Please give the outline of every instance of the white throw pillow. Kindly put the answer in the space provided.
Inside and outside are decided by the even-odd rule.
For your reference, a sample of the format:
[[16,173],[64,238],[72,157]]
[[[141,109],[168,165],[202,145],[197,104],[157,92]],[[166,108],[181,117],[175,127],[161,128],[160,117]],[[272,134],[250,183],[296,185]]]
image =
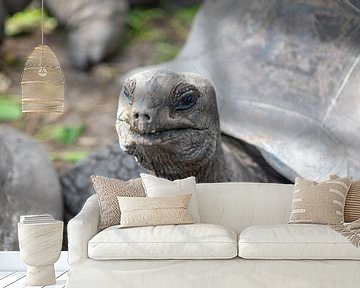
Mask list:
[[180,195],[187,194],[193,194],[188,208],[194,222],[195,223],[200,223],[200,218],[198,210],[198,202],[196,192],[196,184],[195,177],[190,177],[183,179],[172,181],[147,174],[140,174],[147,197],[160,197]]

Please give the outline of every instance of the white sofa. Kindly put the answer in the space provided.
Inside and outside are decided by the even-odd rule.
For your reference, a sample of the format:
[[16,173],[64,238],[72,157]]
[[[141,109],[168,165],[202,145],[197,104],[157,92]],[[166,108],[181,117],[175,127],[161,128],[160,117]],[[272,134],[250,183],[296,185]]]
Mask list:
[[[159,236],[156,229],[138,234],[131,234],[134,230],[119,229],[116,225],[98,233],[99,209],[96,195],[90,197],[79,214],[69,222],[68,227],[70,268],[66,287],[71,288],[111,287],[132,288],[209,288],[254,287],[297,288],[314,287],[335,288],[360,287],[360,249],[356,248],[344,237],[325,225],[287,224],[291,207],[293,186],[280,184],[238,183],[217,183],[215,184],[197,184],[197,193],[201,222],[215,225],[190,224],[185,237],[177,227],[163,228],[173,232],[168,235]],[[156,240],[144,243],[144,233]],[[173,258],[183,255],[185,259],[164,259],[166,255]],[[188,260],[193,252],[194,259]]]

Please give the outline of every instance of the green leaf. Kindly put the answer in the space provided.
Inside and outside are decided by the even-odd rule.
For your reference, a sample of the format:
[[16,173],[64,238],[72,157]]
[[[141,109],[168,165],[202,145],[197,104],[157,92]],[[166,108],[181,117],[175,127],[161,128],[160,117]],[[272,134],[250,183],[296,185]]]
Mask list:
[[75,163],[87,157],[90,153],[91,152],[83,151],[68,151],[64,152],[50,152],[50,155],[51,159],[56,160],[64,161],[66,162]]
[[[184,8],[180,8],[170,5],[164,4],[157,8],[148,9],[144,8],[136,8],[130,10],[127,22],[129,27],[126,37],[125,36],[127,42],[146,42],[155,45],[155,49],[156,63],[170,60],[176,57],[180,49],[187,37],[192,21],[200,6]],[[127,45],[122,42],[122,48]]]
[[63,144],[70,145],[75,144],[79,137],[84,133],[86,129],[84,125],[75,126],[57,125],[48,125],[40,130],[40,132],[35,136],[38,140],[42,142],[51,140],[55,140]]
[[200,5],[196,5],[194,6],[177,10],[175,14],[176,18],[177,18],[181,21],[183,25],[190,26],[194,17],[195,17],[200,7]]
[[148,23],[148,22],[165,18],[167,13],[163,10],[158,8],[147,9],[143,8],[136,8],[138,9],[134,9],[130,10],[128,21],[129,26],[133,29],[136,30],[140,31],[141,29],[145,28]]
[[159,62],[168,61],[176,57],[176,56],[179,52],[181,48],[179,45],[175,45],[164,41],[162,42],[158,42],[156,45],[156,51],[159,55],[158,60]]
[[66,126],[62,127],[61,132],[57,140],[65,144],[70,145],[76,143],[77,139],[85,132],[85,126],[83,125],[79,126],[73,126],[75,127]]
[[[37,8],[29,7],[20,12],[19,12],[8,18],[5,23],[5,34],[8,36],[14,36],[19,35],[23,33],[28,33],[36,30],[41,27],[41,9]],[[44,13],[44,29],[46,33],[55,29],[57,25],[57,21],[55,18],[47,16],[47,13]]]
[[0,95],[0,121],[15,121],[21,118],[22,116],[21,103],[18,97],[19,96],[11,95]]

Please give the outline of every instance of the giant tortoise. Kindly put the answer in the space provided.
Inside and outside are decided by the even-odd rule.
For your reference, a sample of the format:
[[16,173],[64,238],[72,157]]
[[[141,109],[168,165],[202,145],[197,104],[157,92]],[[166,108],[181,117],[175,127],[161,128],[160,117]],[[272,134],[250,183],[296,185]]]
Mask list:
[[228,0],[224,1],[207,1],[197,16],[187,43],[175,61],[151,68],[164,68],[175,71],[185,71],[199,73],[210,79],[216,87],[222,133],[244,141],[257,147],[269,164],[285,177],[292,181],[296,175],[317,180],[333,173],[348,175],[360,178],[360,82],[360,1],[283,0],[269,1],[254,0],[242,1]]
[[[187,43],[174,61],[129,72],[128,76],[140,71],[152,69],[193,72],[202,75],[213,83],[216,91],[221,131],[228,136],[232,145],[232,153],[239,152],[249,168],[253,165],[260,174],[244,173],[242,178],[226,179],[232,181],[293,181],[295,176],[319,180],[333,173],[360,177],[360,100],[359,95],[360,61],[360,2],[356,0],[343,1],[303,0],[250,0],[242,1],[230,0],[218,1],[212,0],[206,2],[196,17]],[[89,171],[89,163],[95,167],[94,157],[90,157],[62,177],[66,202],[71,203],[84,191],[86,196],[94,192],[89,184],[81,189],[76,188],[76,178],[87,176],[93,172],[84,172],[83,166]],[[121,161],[124,156],[119,150],[111,159]],[[103,175],[107,174],[105,161],[102,161]],[[204,180],[209,182],[219,180],[209,177]],[[122,89],[120,100],[127,92]],[[152,166],[141,161],[147,168]],[[166,178],[166,173],[157,173]],[[120,175],[116,178],[127,179]],[[167,175],[172,179],[174,175]]]

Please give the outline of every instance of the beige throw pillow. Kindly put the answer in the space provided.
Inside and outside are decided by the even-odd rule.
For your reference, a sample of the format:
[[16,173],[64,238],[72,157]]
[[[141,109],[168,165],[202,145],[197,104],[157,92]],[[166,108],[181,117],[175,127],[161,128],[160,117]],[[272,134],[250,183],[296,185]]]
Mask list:
[[346,199],[344,213],[345,222],[352,222],[357,220],[360,219],[360,180],[359,180],[352,182]]
[[[347,195],[345,203],[344,212],[344,222],[349,223],[357,220],[360,219],[360,180],[357,180],[352,182]],[[330,178],[331,180],[340,178],[338,177],[340,176],[332,175],[331,175]]]
[[340,224],[344,222],[344,209],[345,201],[351,182],[350,178],[339,178],[335,180],[331,180],[320,183],[299,178],[295,179],[293,199],[292,206],[292,210],[289,223],[305,223],[328,224]]
[[191,194],[185,194],[176,196],[147,198],[140,197],[117,197],[122,215],[121,216],[121,227],[123,228],[127,227],[159,225],[182,224],[188,224],[193,223],[192,219],[187,208],[191,198]]
[[118,196],[141,197],[145,197],[145,191],[142,185],[142,182],[140,178],[126,181],[99,176],[92,175],[91,178],[94,187],[97,194],[100,208],[100,216],[99,229],[104,229],[110,226],[120,224],[120,211],[118,201],[116,197]]
[[180,195],[187,194],[192,194],[191,200],[189,206],[189,211],[191,215],[194,222],[199,224],[200,218],[198,210],[198,202],[196,192],[196,184],[195,177],[190,177],[183,179],[172,181],[147,174],[140,174],[147,197],[159,197]]

